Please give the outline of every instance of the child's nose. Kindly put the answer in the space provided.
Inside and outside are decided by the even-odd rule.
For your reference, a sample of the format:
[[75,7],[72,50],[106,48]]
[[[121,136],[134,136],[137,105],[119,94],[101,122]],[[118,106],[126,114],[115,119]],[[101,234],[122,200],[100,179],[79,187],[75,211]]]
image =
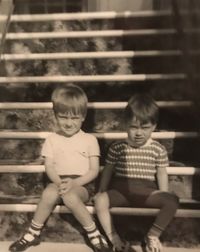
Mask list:
[[69,118],[65,120],[65,125],[69,126],[72,125],[72,120],[73,119]]
[[142,131],[142,129],[141,128],[137,128],[136,135],[141,135]]

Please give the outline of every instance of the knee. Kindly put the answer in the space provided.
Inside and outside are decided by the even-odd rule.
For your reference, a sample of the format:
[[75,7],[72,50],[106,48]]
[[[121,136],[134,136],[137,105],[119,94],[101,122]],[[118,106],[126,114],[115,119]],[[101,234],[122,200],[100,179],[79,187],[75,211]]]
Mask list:
[[70,209],[73,209],[74,207],[77,208],[79,203],[82,202],[80,198],[75,192],[71,191],[67,192],[63,197],[62,196],[64,204]]
[[59,197],[58,192],[57,190],[53,188],[49,188],[47,187],[43,192],[41,197],[41,201],[45,202],[47,204],[52,205],[50,204],[55,204],[58,198]]
[[174,209],[177,209],[179,206],[179,197],[176,195],[172,193],[165,193],[164,197],[165,199],[165,204],[169,205],[167,206]]
[[176,207],[174,208],[178,208],[179,206],[179,197],[176,195],[175,194],[171,194],[171,200],[172,204]]
[[106,193],[100,193],[102,194],[98,194],[95,198],[94,202],[95,204],[95,208],[97,212],[99,212],[109,208],[109,202],[108,197]]

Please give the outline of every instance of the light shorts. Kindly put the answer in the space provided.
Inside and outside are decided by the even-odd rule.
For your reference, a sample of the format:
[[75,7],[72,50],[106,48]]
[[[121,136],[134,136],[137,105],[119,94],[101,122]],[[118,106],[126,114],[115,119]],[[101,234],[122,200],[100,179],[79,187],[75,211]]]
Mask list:
[[[85,186],[81,186],[84,187],[87,191],[90,199],[91,198],[95,195],[95,193],[96,189],[95,182],[93,181],[89,183],[84,185]],[[75,179],[76,178],[80,176],[78,175],[60,175],[61,180],[67,178]],[[52,183],[46,175],[45,177],[45,186],[46,186],[50,183]]]
[[118,177],[114,177],[111,182],[111,184],[107,192],[109,198],[110,206],[110,207],[121,206],[133,206],[133,205],[137,207],[145,205],[145,203],[147,199],[154,191],[158,190],[158,188],[156,183],[157,182],[144,179],[126,178]]

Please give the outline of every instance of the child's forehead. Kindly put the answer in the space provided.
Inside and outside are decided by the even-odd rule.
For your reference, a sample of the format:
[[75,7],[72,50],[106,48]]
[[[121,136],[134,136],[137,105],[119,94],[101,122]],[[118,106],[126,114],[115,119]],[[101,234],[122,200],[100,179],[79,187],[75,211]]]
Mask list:
[[133,125],[141,125],[139,126],[144,125],[153,125],[151,121],[147,119],[148,120],[141,120],[140,118],[134,117],[130,120],[130,123]]

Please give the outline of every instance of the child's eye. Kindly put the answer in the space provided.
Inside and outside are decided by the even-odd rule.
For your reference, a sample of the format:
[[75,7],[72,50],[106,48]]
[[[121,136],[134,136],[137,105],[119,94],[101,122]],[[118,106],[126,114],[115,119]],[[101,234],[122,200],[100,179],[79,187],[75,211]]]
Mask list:
[[137,129],[137,127],[135,126],[130,126],[131,129]]
[[73,120],[77,120],[81,118],[79,116],[75,116],[70,118]]
[[149,126],[143,126],[142,129],[146,130],[152,128]]

